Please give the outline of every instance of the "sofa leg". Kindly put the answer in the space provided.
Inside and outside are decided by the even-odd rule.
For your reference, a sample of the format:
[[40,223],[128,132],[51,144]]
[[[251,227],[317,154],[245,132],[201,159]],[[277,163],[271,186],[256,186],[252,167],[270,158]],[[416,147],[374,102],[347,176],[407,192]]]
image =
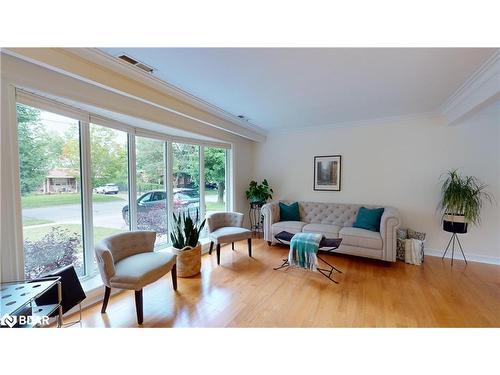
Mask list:
[[217,264],[220,265],[220,256],[221,246],[219,242],[216,247],[217,259]]
[[232,243],[232,250],[234,251],[235,250],[234,243],[233,241]]
[[176,265],[175,263],[171,271],[172,282],[174,291],[177,291],[177,274]]
[[252,257],[252,239],[250,238],[248,238],[248,251],[249,257]]
[[106,310],[108,303],[110,295],[111,290],[112,289],[106,286],[105,287],[105,291],[104,295],[103,304],[101,309],[101,313],[103,314],[107,311]]
[[209,251],[209,255],[211,255],[213,249],[214,243],[215,242],[211,241]]
[[268,246],[272,246],[272,242],[271,241],[267,241]]
[[142,289],[138,291],[135,291],[135,300],[137,317],[137,321],[140,326],[143,322],[143,296]]

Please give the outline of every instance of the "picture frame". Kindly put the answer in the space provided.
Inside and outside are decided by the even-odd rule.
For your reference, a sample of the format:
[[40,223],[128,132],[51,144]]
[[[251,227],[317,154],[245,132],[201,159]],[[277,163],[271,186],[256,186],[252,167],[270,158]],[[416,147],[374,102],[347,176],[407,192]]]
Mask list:
[[342,160],[341,155],[329,155],[325,156],[314,156],[314,172],[313,191],[340,191],[341,189]]

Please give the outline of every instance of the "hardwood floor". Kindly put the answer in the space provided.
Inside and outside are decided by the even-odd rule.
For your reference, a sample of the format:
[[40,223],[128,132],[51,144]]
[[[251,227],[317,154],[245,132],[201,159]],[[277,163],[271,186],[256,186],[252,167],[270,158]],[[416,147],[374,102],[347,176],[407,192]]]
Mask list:
[[[324,255],[327,260],[342,270],[343,274],[335,275],[340,284],[334,284],[319,274],[301,269],[273,270],[288,253],[287,247],[269,246],[262,240],[254,240],[253,258],[248,258],[246,241],[235,243],[236,251],[232,251],[230,245],[222,246],[221,266],[217,266],[215,254],[202,256],[202,275],[188,279],[178,278],[178,292],[172,290],[170,274],[144,289],[144,327],[500,327],[500,266],[470,262],[467,267],[463,261],[456,261],[452,269],[449,261],[427,256],[422,266],[407,265],[401,262],[391,264],[362,258],[339,255]],[[83,312],[83,327],[137,327],[133,291],[127,291],[111,297],[105,314],[100,314],[101,304],[90,307]]]

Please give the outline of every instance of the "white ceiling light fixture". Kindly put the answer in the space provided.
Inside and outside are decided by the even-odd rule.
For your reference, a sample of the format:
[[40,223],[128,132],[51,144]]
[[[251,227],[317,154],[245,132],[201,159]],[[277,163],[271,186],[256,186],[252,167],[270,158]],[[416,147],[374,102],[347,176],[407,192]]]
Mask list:
[[148,73],[153,73],[154,69],[148,65],[137,60],[128,55],[124,54],[122,54],[117,57],[118,58]]

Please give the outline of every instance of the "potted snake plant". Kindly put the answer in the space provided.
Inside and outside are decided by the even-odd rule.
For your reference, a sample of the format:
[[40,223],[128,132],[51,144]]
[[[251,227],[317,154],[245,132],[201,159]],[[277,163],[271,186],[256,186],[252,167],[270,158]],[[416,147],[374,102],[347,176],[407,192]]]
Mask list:
[[199,212],[197,208],[195,219],[192,218],[189,211],[186,213],[182,212],[177,215],[173,212],[173,226],[171,234],[172,252],[177,255],[177,275],[180,277],[190,277],[199,274],[201,269],[201,244],[199,241],[200,234],[205,224],[205,219],[200,224]]
[[453,233],[467,233],[469,223],[476,225],[480,224],[480,214],[485,200],[492,204],[493,197],[485,190],[487,186],[479,181],[476,177],[468,176],[461,176],[457,169],[447,171],[442,187],[442,198],[439,204],[439,208],[443,216],[443,230]]

